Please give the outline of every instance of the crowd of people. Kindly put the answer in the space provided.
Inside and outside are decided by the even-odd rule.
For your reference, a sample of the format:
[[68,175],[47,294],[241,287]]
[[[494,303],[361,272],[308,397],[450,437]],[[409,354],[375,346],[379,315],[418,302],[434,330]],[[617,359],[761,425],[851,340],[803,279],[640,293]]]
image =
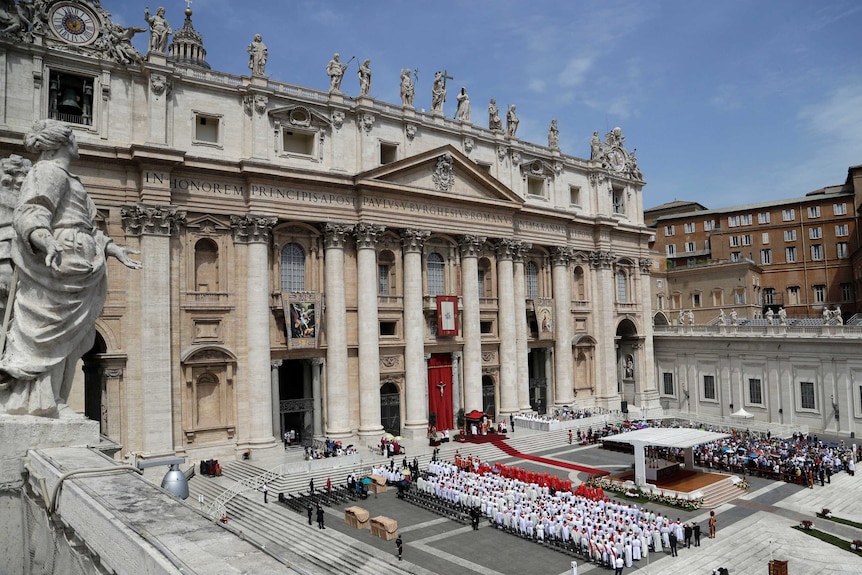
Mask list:
[[308,460],[342,456],[355,454],[357,451],[352,443],[343,448],[341,441],[331,440],[327,438],[323,443],[322,448],[318,445],[310,446],[305,446],[305,459]]
[[465,509],[475,509],[474,513],[486,518],[496,527],[536,541],[555,539],[579,551],[591,560],[604,565],[616,567],[619,558],[626,567],[654,552],[668,550],[675,556],[677,544],[689,546],[694,536],[694,547],[699,545],[700,525],[692,522],[684,523],[638,507],[608,499],[601,491],[582,484],[572,491],[571,482],[554,477],[496,463],[492,466],[471,456],[456,459],[455,463],[435,461],[430,463],[427,478],[419,477],[416,484],[419,490]]
[[817,436],[794,433],[792,439],[773,438],[769,433],[763,435],[754,433],[733,431],[731,437],[699,446],[694,451],[695,463],[703,467],[754,475],[801,484],[813,488],[818,481],[822,486],[830,482],[833,474],[844,471],[855,475],[855,466],[861,455],[859,449],[854,453],[853,447],[845,445],[843,440],[837,444],[828,444],[818,440]]

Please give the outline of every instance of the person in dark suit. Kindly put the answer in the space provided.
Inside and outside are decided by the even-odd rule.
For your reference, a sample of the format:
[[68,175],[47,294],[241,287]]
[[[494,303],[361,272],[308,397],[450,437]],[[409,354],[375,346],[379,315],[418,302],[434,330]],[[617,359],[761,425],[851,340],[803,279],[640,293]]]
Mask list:
[[317,521],[319,529],[325,529],[324,522],[324,512],[322,508],[318,504],[316,512],[317,520]]
[[686,548],[691,548],[691,541],[693,533],[693,528],[690,522],[686,522],[684,526],[684,541]]
[[309,501],[307,508],[308,525],[311,526],[312,524],[312,519],[314,510],[310,502]]
[[678,540],[674,531],[672,529],[669,534],[669,538],[671,553],[672,556],[678,556],[677,547]]
[[400,533],[399,533],[395,541],[397,549],[397,556],[399,561],[402,560],[403,545],[403,541],[401,536]]
[[700,527],[699,523],[694,523],[693,528],[694,542],[695,540],[694,545],[695,547],[700,546],[701,527]]

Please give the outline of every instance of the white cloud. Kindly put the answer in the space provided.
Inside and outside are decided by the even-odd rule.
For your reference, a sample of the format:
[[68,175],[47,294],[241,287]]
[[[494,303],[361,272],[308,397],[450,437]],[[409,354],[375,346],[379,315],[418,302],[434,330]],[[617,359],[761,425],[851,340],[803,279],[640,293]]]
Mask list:
[[593,57],[582,55],[573,58],[568,61],[563,69],[560,73],[557,78],[560,85],[567,88],[573,88],[581,86],[587,78],[587,73],[591,70],[593,63]]
[[538,93],[544,93],[546,88],[546,81],[536,78],[534,78],[529,80],[527,86],[529,90]]

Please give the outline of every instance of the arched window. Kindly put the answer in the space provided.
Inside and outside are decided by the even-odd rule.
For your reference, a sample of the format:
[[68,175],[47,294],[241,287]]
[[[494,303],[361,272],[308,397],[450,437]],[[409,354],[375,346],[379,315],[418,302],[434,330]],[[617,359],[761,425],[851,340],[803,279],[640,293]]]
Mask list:
[[478,292],[480,297],[485,298],[489,298],[493,297],[493,288],[492,284],[493,276],[491,272],[491,266],[490,261],[486,258],[482,258],[478,263]]
[[283,248],[281,254],[281,292],[305,291],[305,254],[301,247],[294,243],[290,243]]
[[627,303],[628,301],[627,279],[628,279],[626,274],[623,270],[619,270],[616,275],[617,299],[618,303]]
[[219,292],[218,246],[211,239],[201,239],[195,245],[195,285],[194,290],[200,292]]
[[534,299],[538,298],[538,269],[535,263],[529,260],[526,265],[526,283],[527,299]]
[[426,263],[427,283],[428,294],[432,296],[441,295],[445,295],[445,287],[444,268],[445,264],[444,259],[438,252],[433,252],[428,255]]
[[583,268],[580,266],[576,266],[573,273],[574,293],[574,299],[577,301],[587,301],[585,274]]

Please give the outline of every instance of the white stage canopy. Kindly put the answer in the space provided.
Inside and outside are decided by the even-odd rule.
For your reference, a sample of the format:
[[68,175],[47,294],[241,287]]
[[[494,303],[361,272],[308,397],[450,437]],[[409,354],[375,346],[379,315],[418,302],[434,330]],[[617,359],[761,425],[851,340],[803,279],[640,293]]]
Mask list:
[[[660,475],[654,459],[650,468],[647,467],[644,448],[650,446],[654,447],[677,448],[684,450],[684,464],[686,469],[693,469],[693,447],[702,444],[731,437],[730,434],[713,432],[690,428],[645,428],[602,438],[603,442],[613,442],[629,444],[633,446],[635,459],[635,484],[644,487],[647,483],[647,470],[656,475],[651,479],[656,480]],[[666,462],[667,469],[679,467],[677,463]]]
[[713,432],[690,428],[646,428],[609,436],[601,439],[606,442],[617,442],[643,446],[653,446],[673,448],[689,448],[698,445],[730,437],[730,434]]

